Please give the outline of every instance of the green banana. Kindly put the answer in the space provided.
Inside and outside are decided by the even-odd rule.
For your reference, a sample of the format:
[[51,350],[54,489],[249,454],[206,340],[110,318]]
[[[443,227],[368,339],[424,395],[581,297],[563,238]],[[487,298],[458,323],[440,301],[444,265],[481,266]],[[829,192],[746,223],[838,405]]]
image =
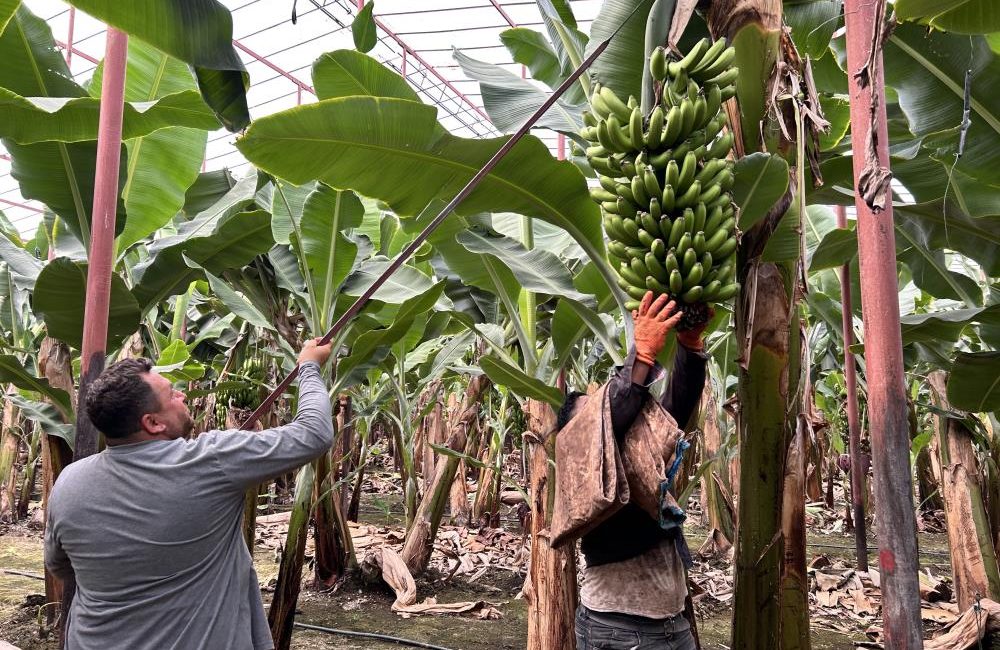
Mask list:
[[679,270],[679,263],[673,250],[668,251],[665,257],[664,266],[667,271],[670,272],[675,270]]
[[[621,218],[622,222],[619,229],[625,236],[622,240],[627,244],[635,245],[639,243],[638,234],[638,226],[634,220],[630,218]],[[619,224],[615,221],[616,226]]]
[[689,304],[697,302],[701,299],[703,292],[703,287],[699,285],[692,288],[685,292],[681,297],[683,301]]
[[667,72],[666,59],[666,51],[662,46],[654,49],[650,57],[650,63],[649,67],[652,78],[657,81],[663,81],[666,77]]
[[650,248],[650,252],[651,252],[656,256],[658,260],[664,260],[667,252],[665,243],[664,243],[663,239],[659,238],[655,240]]
[[641,300],[645,295],[647,290],[633,285],[631,285],[624,288],[627,294],[632,298],[637,300]]
[[715,300],[719,302],[725,301],[733,297],[738,291],[740,287],[739,283],[732,283],[721,288],[715,296]]
[[637,107],[633,109],[628,123],[629,127],[629,135],[633,148],[641,149],[645,143],[645,139],[643,131],[643,115],[641,109]]
[[724,213],[722,207],[716,207],[711,210],[703,228],[703,231],[714,234],[724,219]]
[[619,195],[617,202],[617,206],[618,212],[616,213],[624,217],[634,218],[637,212],[637,210],[635,206],[624,198]]
[[682,58],[678,63],[679,68],[685,72],[696,67],[710,47],[708,38],[701,38],[692,48],[685,57]]
[[681,120],[682,120],[681,129],[681,134],[690,134],[693,128],[695,116],[695,110],[694,103],[686,97],[680,104]]
[[613,146],[613,150],[619,152],[626,153],[634,149],[632,144],[623,130],[621,124],[615,115],[611,115],[606,122],[607,126],[608,137]]
[[588,127],[596,127],[598,123],[597,119],[592,112],[588,111],[584,111],[582,117],[584,124]]
[[640,208],[648,206],[649,201],[649,197],[640,174],[632,177],[630,185],[631,191],[636,203]]
[[661,208],[665,214],[668,214],[674,210],[676,200],[673,188],[669,185],[667,185],[664,190],[662,195]]
[[714,299],[718,293],[722,283],[718,280],[713,280],[706,284],[701,298],[705,301],[710,301]]
[[655,107],[650,115],[648,128],[644,138],[647,148],[654,150],[659,149],[664,134],[665,118],[665,113],[659,105]]
[[665,174],[665,180],[666,184],[675,187],[679,187],[680,169],[677,161],[672,159],[666,163]]
[[667,112],[665,118],[665,130],[660,143],[662,147],[670,147],[677,142],[681,135],[682,121],[680,108],[677,106],[671,106]]
[[683,256],[681,263],[681,268],[684,273],[689,273],[696,263],[698,259],[698,255],[693,248],[687,248]]
[[687,188],[694,180],[698,159],[694,152],[687,152],[680,167],[679,179],[675,187],[682,188]]
[[646,281],[646,286],[648,290],[658,294],[670,294],[671,292],[668,287],[663,284],[655,276],[647,276]]
[[598,120],[605,120],[610,116],[612,112],[610,108],[601,96],[599,89],[598,89],[593,92],[590,99],[590,103],[594,113]]
[[[707,204],[713,201],[721,195],[724,189],[718,184],[712,184],[699,196],[699,200]],[[698,184],[698,181],[694,182]]]
[[[629,265],[622,263],[619,267],[619,275],[631,284],[635,286],[640,286],[644,285],[644,274],[642,275],[636,274]],[[633,257],[632,264],[639,261]]]
[[691,69],[693,73],[713,65],[719,56],[724,50],[726,46],[726,40],[721,38],[712,43],[711,45],[700,58],[699,62]]
[[723,159],[707,159],[702,168],[695,176],[695,180],[701,181],[703,185],[707,185],[710,180],[726,167],[726,163]]
[[654,239],[659,238],[661,234],[657,219],[653,217],[650,212],[643,212],[639,214],[639,220],[643,230],[652,235]]
[[739,74],[739,67],[730,67],[716,76],[704,81],[704,85],[716,85],[724,88],[735,82]]
[[613,90],[607,87],[602,87],[599,92],[602,99],[612,114],[618,118],[623,123],[627,122],[630,118],[631,110],[614,92]]
[[609,130],[608,121],[603,119],[597,126],[597,137],[601,147],[608,151],[617,151],[614,143],[611,138]]
[[630,269],[641,281],[635,284],[642,286],[646,277],[648,277],[650,274],[643,260],[638,255],[630,260]]
[[727,257],[735,251],[737,246],[737,241],[734,235],[732,236],[724,242],[720,247],[713,252],[713,256],[723,259]]
[[683,289],[689,289],[697,285],[701,282],[704,272],[702,265],[698,262],[695,262],[683,280]]
[[650,198],[649,207],[649,213],[656,222],[659,223],[659,220],[662,215],[662,212],[659,199],[656,195]]
[[677,244],[676,249],[676,254],[679,258],[683,258],[686,253],[686,251],[690,248],[692,241],[690,233],[684,232]]
[[677,197],[675,204],[675,209],[686,207],[692,205],[697,201],[701,195],[701,183],[697,181],[694,181],[683,195]]
[[737,91],[735,83],[730,85],[722,88],[721,91],[723,102],[731,98],[736,96]]
[[702,231],[697,231],[694,236],[692,245],[697,254],[700,255],[706,251],[706,244],[705,233]]
[[614,201],[602,202],[601,207],[604,212],[614,215],[618,215],[618,201],[617,199]]
[[643,169],[642,176],[643,184],[647,195],[652,198],[662,196],[662,191],[655,173],[651,167],[647,166]]
[[612,193],[616,193],[616,185],[617,183],[615,179],[610,177],[599,174],[598,176],[598,180],[602,188]]
[[698,70],[694,71],[699,80],[709,79],[716,77],[730,66],[735,59],[736,51],[734,47],[729,47],[719,54],[714,61],[707,65],[702,66]]
[[694,213],[695,217],[694,222],[694,231],[701,231],[705,229],[705,226],[707,214],[707,210],[704,203],[699,202],[694,209]]
[[654,234],[649,232],[643,228],[638,229],[638,238],[641,245],[647,248],[651,246],[656,237]]
[[682,236],[685,232],[685,224],[683,218],[678,218],[672,224],[668,242],[668,244],[672,249],[678,246],[682,238]]
[[648,252],[644,259],[646,267],[652,276],[661,282],[669,282],[669,275],[667,271],[652,252]]
[[683,289],[683,277],[679,270],[675,269],[670,272],[669,281],[669,285],[670,293],[676,295]]
[[616,195],[601,188],[591,188],[589,191],[591,198],[598,203],[608,201],[608,202],[617,200]]

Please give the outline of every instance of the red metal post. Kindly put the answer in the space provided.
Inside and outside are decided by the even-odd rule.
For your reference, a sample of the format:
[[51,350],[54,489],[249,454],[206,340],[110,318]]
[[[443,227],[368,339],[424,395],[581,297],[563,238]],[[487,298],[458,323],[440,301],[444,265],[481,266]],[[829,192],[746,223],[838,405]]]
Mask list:
[[[88,386],[103,370],[105,362],[111,279],[113,271],[113,249],[117,202],[125,73],[128,37],[124,32],[109,27],[107,33],[107,45],[102,83],[94,199],[88,261],[88,271],[81,361],[82,365],[79,403],[83,404]],[[87,416],[85,409],[78,409],[74,458],[81,459],[97,451],[97,432]]]
[[406,78],[407,70],[407,50],[404,49],[402,56],[402,67],[401,72],[404,79]]
[[[919,649],[922,645],[916,528],[909,457],[910,441],[902,354],[892,202],[877,212],[870,207],[857,189],[868,158],[869,136],[874,135],[874,147],[878,164],[888,170],[889,163],[882,52],[871,49],[882,40],[872,36],[882,31],[885,4],[864,0],[845,0],[847,52],[853,158],[862,302],[875,501],[878,505],[879,564],[883,599],[884,637],[886,650]],[[869,82],[862,87],[858,76],[870,60]]]
[[57,40],[54,42],[66,51],[81,57],[91,63],[97,64],[100,63],[99,59],[92,56],[70,44]]
[[[868,571],[868,565],[865,511],[864,504],[864,490],[865,474],[867,463],[862,462],[860,446],[860,419],[859,421],[855,354],[850,349],[854,342],[852,298],[851,291],[850,262],[840,268],[841,285],[842,327],[844,351],[844,362],[849,440],[851,500],[852,501],[856,543],[857,567],[858,571]],[[837,226],[843,229],[847,227],[846,210],[845,206],[837,206]]]
[[565,135],[560,132],[557,136],[557,156],[559,160],[565,160],[565,143],[566,145]]
[[75,19],[75,7],[71,6],[69,10],[69,21],[67,37],[67,46],[65,50],[65,57],[67,66],[71,66],[73,50]]

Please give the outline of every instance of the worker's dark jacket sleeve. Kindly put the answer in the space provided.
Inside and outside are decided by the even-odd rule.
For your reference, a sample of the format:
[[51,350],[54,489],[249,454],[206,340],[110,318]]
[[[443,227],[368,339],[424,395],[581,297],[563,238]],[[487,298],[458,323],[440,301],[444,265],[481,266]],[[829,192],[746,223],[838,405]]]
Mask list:
[[[628,503],[611,517],[582,538],[581,549],[589,566],[593,566],[626,560],[644,553],[669,535],[653,518],[635,504]],[[707,355],[678,345],[673,367],[661,404],[683,428],[697,407],[704,384]],[[663,371],[659,364],[653,367],[645,385],[634,384],[631,379],[635,355],[634,348],[623,365],[616,372],[609,385],[609,398],[612,424],[616,441],[622,441],[649,396],[649,384],[653,383]]]

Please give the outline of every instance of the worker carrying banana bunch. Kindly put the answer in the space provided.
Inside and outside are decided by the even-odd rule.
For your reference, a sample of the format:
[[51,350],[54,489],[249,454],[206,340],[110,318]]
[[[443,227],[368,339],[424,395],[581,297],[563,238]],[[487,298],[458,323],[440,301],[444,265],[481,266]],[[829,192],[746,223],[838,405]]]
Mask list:
[[617,648],[637,650],[690,650],[696,647],[689,620],[685,617],[686,573],[691,559],[681,530],[685,514],[670,493],[687,445],[678,423],[684,426],[697,407],[705,381],[704,326],[677,332],[677,353],[661,400],[651,397],[650,387],[665,372],[655,360],[683,314],[666,294],[655,297],[649,291],[634,312],[635,346],[607,384],[592,394],[570,393],[558,415],[556,443],[556,492],[550,535],[553,548],[580,538],[585,565],[576,622],[577,650]]

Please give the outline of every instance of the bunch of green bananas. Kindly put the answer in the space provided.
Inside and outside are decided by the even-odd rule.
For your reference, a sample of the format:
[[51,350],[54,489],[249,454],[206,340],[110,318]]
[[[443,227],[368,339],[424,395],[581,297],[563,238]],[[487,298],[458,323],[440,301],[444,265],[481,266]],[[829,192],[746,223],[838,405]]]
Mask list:
[[668,61],[664,48],[657,48],[650,57],[650,70],[660,89],[660,100],[648,115],[644,115],[633,96],[624,102],[609,88],[596,84],[580,135],[590,143],[585,153],[601,184],[591,190],[591,196],[602,208],[604,228],[610,239],[608,249],[620,277],[619,284],[630,296],[629,308],[634,308],[647,290],[672,296],[687,311],[707,315],[707,303],[721,303],[735,296],[736,213],[730,192],[734,181],[733,164],[727,160],[733,145],[732,132],[722,133],[728,122],[721,103],[735,95],[736,67],[731,67],[736,51],[722,40],[712,43],[703,38],[682,60]]
[[252,409],[256,408],[262,400],[261,389],[265,382],[267,367],[262,358],[256,354],[251,354],[245,358],[242,365],[236,374],[246,382],[242,387],[227,390],[219,391],[216,402],[216,414],[220,422],[224,422],[226,413],[229,408]]

